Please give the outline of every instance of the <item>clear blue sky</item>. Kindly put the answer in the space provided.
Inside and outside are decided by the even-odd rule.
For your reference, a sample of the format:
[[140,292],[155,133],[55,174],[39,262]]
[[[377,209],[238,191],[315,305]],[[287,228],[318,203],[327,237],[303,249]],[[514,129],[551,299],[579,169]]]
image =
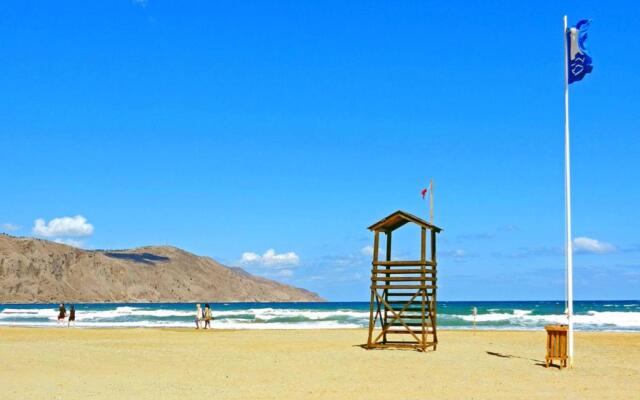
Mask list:
[[[640,74],[640,46],[635,33],[640,23],[640,3],[635,1],[461,2],[213,2],[125,1],[69,2],[10,1],[0,8],[0,231],[31,237],[38,217],[50,228],[51,219],[83,215],[93,232],[50,231],[50,239],[78,241],[85,248],[123,248],[166,243],[318,292],[330,300],[368,300],[371,235],[365,227],[398,208],[424,216],[428,212],[418,193],[432,177],[436,183],[436,223],[445,229],[440,237],[440,300],[563,299],[563,69],[562,16],[593,19],[588,44],[594,59],[594,72],[571,88],[574,236],[583,238],[575,262],[575,294],[578,299],[637,299],[640,292],[640,188]],[[406,232],[398,238],[398,255],[416,253],[417,240]]]

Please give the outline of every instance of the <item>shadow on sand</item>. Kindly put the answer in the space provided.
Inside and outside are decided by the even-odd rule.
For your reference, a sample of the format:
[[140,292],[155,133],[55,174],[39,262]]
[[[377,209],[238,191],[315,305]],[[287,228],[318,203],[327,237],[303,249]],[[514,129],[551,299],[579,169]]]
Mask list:
[[[514,358],[526,360],[534,362],[536,366],[546,367],[545,361],[534,359],[518,356],[496,352],[488,351],[485,352],[489,355],[501,358]],[[552,364],[551,366],[558,368],[560,368]]]
[[[356,345],[352,345],[352,347],[358,347],[365,350],[370,350],[374,351],[378,350],[387,351],[398,351],[419,352],[423,352],[423,351],[424,350],[418,348],[404,347],[383,347],[385,348],[379,347],[369,348],[368,349],[367,344],[360,344]],[[434,351],[429,349],[428,350],[424,352],[428,353]]]

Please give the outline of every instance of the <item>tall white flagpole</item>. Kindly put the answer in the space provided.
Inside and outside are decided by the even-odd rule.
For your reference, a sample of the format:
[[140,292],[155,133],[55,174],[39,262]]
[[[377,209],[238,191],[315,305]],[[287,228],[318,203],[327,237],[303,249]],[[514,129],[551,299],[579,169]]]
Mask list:
[[566,235],[565,239],[566,243],[566,285],[567,307],[568,331],[568,348],[569,366],[573,367],[574,351],[573,312],[573,281],[572,277],[573,269],[573,255],[572,244],[571,221],[571,197],[570,164],[569,114],[568,61],[568,54],[569,46],[567,34],[567,17],[565,14],[564,19],[564,32],[563,30],[564,44],[565,76],[564,96],[565,98],[565,196],[566,226]]

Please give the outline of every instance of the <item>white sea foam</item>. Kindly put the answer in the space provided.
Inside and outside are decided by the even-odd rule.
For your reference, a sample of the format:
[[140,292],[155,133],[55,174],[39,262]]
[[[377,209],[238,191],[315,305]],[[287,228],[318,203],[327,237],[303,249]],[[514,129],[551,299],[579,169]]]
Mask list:
[[5,309],[0,312],[0,319],[19,318],[56,318],[58,312],[52,308],[50,309]]
[[[225,321],[215,321],[211,324],[213,329],[265,330],[315,329],[347,329],[360,328],[363,326],[356,324],[346,324],[333,321],[306,322],[294,323],[249,323],[237,321]],[[84,322],[78,321],[74,326],[80,328],[195,328],[194,322],[172,321],[139,321],[117,322]],[[6,326],[41,327],[55,327],[59,325],[55,322],[51,321],[43,322],[17,322],[0,322],[0,325]]]
[[[600,312],[591,310],[584,314],[578,314],[574,315],[574,322],[576,325],[591,326],[607,326],[621,328],[629,328],[633,329],[640,328],[640,312],[619,312],[611,311]],[[478,314],[476,318],[476,322],[496,322],[505,321],[515,325],[532,326],[540,326],[546,324],[562,324],[567,322],[567,317],[563,314],[537,315],[531,315],[531,311],[525,310],[513,310],[513,313],[498,313]],[[472,315],[451,315],[448,317],[460,319],[470,322],[474,320]]]
[[[288,308],[284,309],[269,307],[259,308],[255,307],[235,310],[214,310],[213,327],[231,329],[309,329],[320,328],[324,329],[365,327],[368,323],[369,310],[336,309],[304,309]],[[82,306],[76,313],[77,327],[193,327],[194,309],[161,308],[129,306],[100,307]],[[566,323],[566,316],[562,314],[538,315],[531,310],[517,309],[510,311],[497,311],[505,309],[493,309],[477,315],[476,320],[481,328],[496,329],[537,329],[547,324]],[[640,330],[640,312],[632,311],[599,311],[591,310],[573,316],[577,329],[590,330]],[[0,308],[0,325],[33,326],[57,326],[57,306],[47,308]],[[468,328],[474,317],[469,314],[449,314],[441,312],[439,316],[440,326],[447,328]]]
[[[227,324],[234,323],[233,328],[244,327],[251,323],[251,329],[260,329],[268,326],[277,329],[283,329],[285,325],[301,328],[316,326],[329,327],[333,324],[337,327],[349,327],[362,326],[359,320],[363,321],[368,320],[368,312],[346,310],[320,311],[297,309],[254,308],[249,309],[214,311],[215,323]],[[121,306],[114,309],[98,310],[76,310],[76,323],[80,326],[84,324],[106,326],[182,326],[193,322],[175,321],[176,318],[195,318],[195,311],[168,309],[152,309],[140,307]],[[57,322],[58,311],[56,308],[26,309],[9,308],[0,311],[0,324],[8,325],[9,320],[18,323],[20,319],[31,319],[35,321],[20,323],[26,325],[33,325],[47,321]],[[135,321],[127,321],[125,319],[135,317]],[[162,318],[174,318],[164,322]],[[281,318],[288,321],[276,321]],[[146,316],[154,319],[145,320]]]
[[334,318],[369,318],[369,312],[345,310],[325,311],[289,309],[259,308],[255,308],[247,310],[248,313],[255,315],[256,319],[266,321],[278,318],[305,318],[311,320],[324,320]]
[[[504,321],[509,320],[515,318],[521,318],[532,313],[532,310],[520,310],[516,309],[511,313],[495,313],[491,312],[486,314],[478,314],[475,318],[476,322],[489,322]],[[451,317],[462,319],[470,322],[474,320],[473,315],[451,315]]]
[[[83,320],[90,320],[109,319],[133,316],[137,316],[142,317],[146,316],[153,317],[178,317],[195,316],[195,311],[191,312],[182,310],[158,309],[148,309],[132,307],[119,307],[109,310],[76,310],[76,318],[78,321]],[[54,308],[47,308],[45,309],[5,309],[0,312],[0,319],[27,318],[47,318],[52,320],[56,320],[58,315],[58,310]]]

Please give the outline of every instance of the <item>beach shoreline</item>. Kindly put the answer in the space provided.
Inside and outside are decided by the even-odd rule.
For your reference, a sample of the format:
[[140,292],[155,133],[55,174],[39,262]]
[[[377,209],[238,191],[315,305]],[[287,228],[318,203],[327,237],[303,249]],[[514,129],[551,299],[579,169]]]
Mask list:
[[[348,332],[361,331],[367,332],[367,328],[359,327],[316,328],[312,327],[301,328],[291,327],[283,328],[279,327],[273,328],[223,328],[215,327],[207,329],[183,326],[169,326],[165,327],[151,326],[89,326],[75,325],[67,326],[66,321],[64,326],[42,325],[4,325],[0,324],[0,331],[7,329],[18,329],[51,330],[55,331],[62,330],[102,330],[109,331],[132,330],[177,332],[196,331],[207,332],[211,331],[220,332],[250,332],[271,331],[278,332],[297,331],[301,332],[316,331],[344,331]],[[510,327],[506,328],[478,327],[475,329],[467,327],[443,328],[438,327],[438,332],[454,332],[473,333],[477,332],[512,333],[544,332],[544,329],[536,327],[518,329]],[[597,331],[589,330],[576,330],[575,333],[586,334],[620,334],[637,335],[640,339],[640,331],[620,330],[610,330],[602,329]],[[379,326],[375,329],[379,332]]]
[[362,348],[367,338],[367,329],[283,330],[217,330],[206,331],[183,328],[116,328],[82,329],[0,327],[0,374],[0,386],[3,399],[49,398],[74,399],[96,398],[177,399],[203,396],[219,399],[280,399],[297,398],[324,399],[410,398],[475,399],[514,398],[533,399],[557,396],[568,398],[633,398],[640,390],[640,333],[580,332],[576,334],[576,352],[575,369],[544,368],[545,331],[440,330],[438,350],[424,353],[410,350],[366,350]]
[[[320,329],[365,328],[369,325],[370,302],[275,303],[211,303],[214,329]],[[545,325],[567,323],[566,316],[563,312],[565,305],[557,301],[504,301],[450,302],[438,302],[438,329],[472,329],[475,321],[477,330],[543,330]],[[142,304],[118,303],[114,304],[67,304],[68,308],[75,306],[75,326],[80,327],[113,328],[118,327],[147,327],[151,328],[180,327],[193,328],[197,307],[190,303],[148,303]],[[594,301],[576,301],[574,322],[576,331],[603,331],[640,332],[640,301]],[[0,304],[0,326],[24,326],[53,327],[58,326],[59,304],[28,305],[10,305]],[[477,316],[472,315],[472,309],[477,309]]]

